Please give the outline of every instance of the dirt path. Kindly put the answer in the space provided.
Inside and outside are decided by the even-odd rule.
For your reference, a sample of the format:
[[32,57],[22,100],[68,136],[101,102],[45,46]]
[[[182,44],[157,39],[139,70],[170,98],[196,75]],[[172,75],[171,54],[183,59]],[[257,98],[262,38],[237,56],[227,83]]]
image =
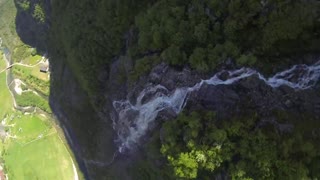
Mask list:
[[14,66],[21,66],[25,67],[32,68],[42,63],[43,63],[44,56],[43,58],[42,56],[42,59],[37,63],[33,65],[28,65],[21,63],[16,63],[9,65],[7,63],[7,67],[4,69],[0,71],[0,73],[4,72],[13,67]]

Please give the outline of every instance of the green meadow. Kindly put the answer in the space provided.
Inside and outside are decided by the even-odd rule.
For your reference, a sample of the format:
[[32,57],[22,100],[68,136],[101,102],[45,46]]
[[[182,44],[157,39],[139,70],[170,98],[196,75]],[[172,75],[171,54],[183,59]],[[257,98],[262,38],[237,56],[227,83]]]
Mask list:
[[[2,72],[0,75],[0,120],[3,116],[4,118],[4,115],[12,110],[13,103],[12,98],[8,89],[6,85],[6,72]],[[0,53],[0,71],[4,69],[5,69],[6,65],[4,60],[3,59],[3,55],[4,54]]]
[[[1,164],[4,168],[4,173],[8,175],[9,179],[16,180],[31,180],[35,179],[46,180],[66,180],[75,179],[75,174],[79,170],[72,168],[78,166],[73,164],[73,155],[61,132],[57,130],[54,121],[49,115],[39,114],[36,112],[29,114],[24,114],[14,109],[13,104],[13,99],[6,84],[6,73],[5,71],[0,74],[0,121],[4,122],[6,137],[2,137],[0,141],[0,160]],[[37,54],[32,47],[23,44],[16,32],[15,23],[16,9],[13,0],[0,0],[0,37],[2,40],[2,46],[6,47],[11,51],[14,62],[20,62],[27,65],[32,65],[36,64],[41,60],[42,56]],[[29,68],[21,66],[17,66],[12,69],[13,76],[22,80],[26,85],[23,89],[32,89],[45,95],[49,95],[49,75],[39,72],[40,66],[39,65]],[[16,100],[18,104],[30,105],[38,107],[50,113],[51,111],[46,99],[39,96],[33,96],[34,94],[23,93],[24,95],[20,97],[16,96]],[[6,66],[2,52],[0,52],[0,73]]]
[[23,115],[20,113],[15,113],[13,120],[10,120],[10,124],[14,124],[14,127],[9,129],[9,133],[13,134],[16,138],[9,138],[6,143],[3,158],[4,159],[6,172],[11,179],[23,180],[36,179],[42,179],[53,180],[57,179],[66,180],[73,179],[74,175],[71,157],[68,150],[55,129],[48,121],[50,119],[36,115]]
[[[74,172],[72,163],[72,156],[69,151],[68,147],[60,137],[61,135],[58,133],[53,124],[53,120],[48,117],[34,113],[30,114],[23,114],[13,110],[12,98],[7,87],[6,86],[5,73],[0,73],[0,120],[6,119],[6,131],[8,135],[0,146],[1,154],[1,158],[4,163],[5,171],[10,179],[19,180],[39,179],[56,180],[54,179],[68,180],[74,178]],[[3,68],[4,60],[1,61],[1,68]]]

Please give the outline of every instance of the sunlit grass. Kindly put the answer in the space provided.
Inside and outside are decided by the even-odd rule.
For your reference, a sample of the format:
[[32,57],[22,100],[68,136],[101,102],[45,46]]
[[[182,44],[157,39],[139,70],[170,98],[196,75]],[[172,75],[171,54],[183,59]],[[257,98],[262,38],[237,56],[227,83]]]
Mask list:
[[53,127],[46,123],[49,119],[35,115],[22,115],[17,113],[14,118],[9,124],[15,124],[15,127],[11,127],[9,132],[17,138],[10,138],[4,154],[4,160],[7,172],[11,179],[44,179],[51,180],[57,179],[66,180],[73,179],[73,174],[72,161],[69,153],[63,142],[61,140],[57,132]]
[[[6,85],[6,72],[4,72],[0,74],[0,102],[1,100],[0,107],[0,120],[8,113],[13,110],[12,109],[13,103],[12,98],[10,94],[9,90]],[[1,70],[5,69],[6,65],[4,60],[3,59],[2,53],[0,53],[0,70]]]

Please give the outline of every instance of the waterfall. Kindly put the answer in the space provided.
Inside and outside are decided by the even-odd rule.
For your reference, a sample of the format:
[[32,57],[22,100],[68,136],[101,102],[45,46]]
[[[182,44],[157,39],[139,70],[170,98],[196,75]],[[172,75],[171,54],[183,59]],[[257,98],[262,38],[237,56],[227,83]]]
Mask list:
[[[114,101],[113,106],[119,116],[113,119],[113,127],[117,133],[118,136],[116,141],[119,143],[119,147],[118,151],[121,153],[137,144],[141,137],[145,135],[148,130],[150,123],[154,121],[158,115],[158,113],[166,109],[173,110],[174,113],[179,114],[184,108],[189,93],[199,90],[203,84],[216,85],[230,85],[242,79],[255,75],[268,85],[274,88],[285,85],[297,90],[308,89],[316,84],[320,77],[320,61],[310,66],[304,65],[296,65],[289,69],[278,73],[269,78],[266,78],[261,74],[255,70],[248,68],[243,68],[231,71],[223,71],[219,72],[209,79],[201,81],[192,87],[186,87],[178,88],[171,92],[162,85],[150,85],[140,92],[140,93],[135,104],[131,104],[129,100]],[[227,75],[225,79],[220,78],[222,74]]]

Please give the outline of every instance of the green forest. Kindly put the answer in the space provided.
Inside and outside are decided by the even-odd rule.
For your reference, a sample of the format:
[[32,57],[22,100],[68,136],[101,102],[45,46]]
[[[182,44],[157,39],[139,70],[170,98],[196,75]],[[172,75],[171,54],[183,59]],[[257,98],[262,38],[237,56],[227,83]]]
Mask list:
[[[281,133],[278,128],[270,124],[258,128],[259,120],[257,115],[253,114],[231,119],[227,121],[218,121],[213,112],[192,112],[179,115],[179,117],[173,121],[166,122],[164,125],[164,135],[161,149],[161,153],[166,156],[170,165],[173,169],[173,173],[176,177],[186,179],[208,179],[222,172],[226,172],[231,179],[239,180],[260,179],[315,179],[320,177],[320,155],[318,142],[320,137],[319,134],[312,134],[312,128],[296,128],[293,132]],[[295,119],[282,111],[282,120],[288,118]],[[317,121],[308,119],[309,124]],[[298,125],[301,127],[301,123],[295,123]],[[279,118],[281,113],[277,113]]]
[[145,145],[146,150],[144,151],[146,159],[138,161],[136,165],[130,169],[134,180],[164,179],[169,180],[197,179],[202,180],[207,180],[217,178],[226,178],[234,180],[253,180],[257,179],[274,180],[290,179],[294,180],[309,179],[319,179],[320,175],[320,154],[319,147],[320,134],[319,129],[320,125],[319,120],[310,116],[302,119],[284,111],[275,111],[269,116],[276,117],[279,123],[291,122],[294,127],[291,131],[286,131],[271,123],[267,123],[263,124],[259,115],[253,111],[249,111],[239,116],[235,116],[229,119],[219,119],[214,111],[200,110],[192,111],[186,110],[176,118],[169,120],[162,124],[160,132],[155,132],[150,136],[151,140]]
[[255,0],[205,0],[201,1],[191,0],[158,0],[146,1],[122,0],[118,1],[88,0],[76,1],[70,0],[68,1],[53,1],[51,37],[51,49],[56,57],[68,61],[82,86],[92,95],[97,91],[105,89],[96,80],[100,71],[109,71],[110,64],[121,54],[127,56],[130,63],[136,64],[132,70],[131,75],[136,79],[150,70],[153,65],[163,61],[175,66],[188,66],[201,72],[210,72],[230,59],[239,66],[253,66],[271,73],[275,67],[287,66],[296,63],[289,57],[294,57],[299,61],[303,61],[303,56],[319,52],[320,37],[319,30],[319,2],[315,1],[291,0],[286,1],[276,0],[261,1]]
[[[121,81],[134,83],[142,76],[148,74],[155,65],[164,62],[178,69],[186,66],[202,74],[214,72],[226,63],[231,61],[235,67],[252,67],[266,74],[270,74],[295,64],[307,62],[309,57],[320,53],[320,2],[315,0],[200,0],[80,0],[72,0],[52,1],[51,27],[48,41],[53,66],[60,61],[65,61],[82,87],[92,100],[100,93],[108,91],[108,76],[112,63],[121,58],[124,68],[130,65],[129,72],[123,71],[121,75]],[[272,124],[259,127],[260,119],[259,114],[252,112],[226,120],[218,120],[214,112],[196,111],[190,112],[186,111],[175,119],[167,121],[160,127],[162,133],[156,132],[152,137],[152,142],[146,145],[148,157],[146,161],[140,161],[132,169],[133,179],[199,179],[204,180],[222,176],[235,180],[268,179],[320,179],[319,122],[311,116],[299,117],[300,119],[286,112],[273,112],[278,120],[293,124],[293,131],[282,132]],[[35,6],[34,17],[40,20],[45,18]],[[100,109],[104,102],[91,102],[96,109]],[[153,161],[160,162],[158,167]],[[54,86],[59,86],[59,82],[55,82]]]
[[39,23],[44,23],[46,21],[46,17],[43,5],[43,0],[37,0],[33,1],[27,0],[16,0],[17,7],[23,11],[30,13],[35,20]]
[[25,107],[29,106],[36,107],[37,107],[48,113],[52,113],[49,105],[47,101],[38,95],[37,95],[32,92],[24,92],[23,94],[16,97],[17,104],[20,106]]

